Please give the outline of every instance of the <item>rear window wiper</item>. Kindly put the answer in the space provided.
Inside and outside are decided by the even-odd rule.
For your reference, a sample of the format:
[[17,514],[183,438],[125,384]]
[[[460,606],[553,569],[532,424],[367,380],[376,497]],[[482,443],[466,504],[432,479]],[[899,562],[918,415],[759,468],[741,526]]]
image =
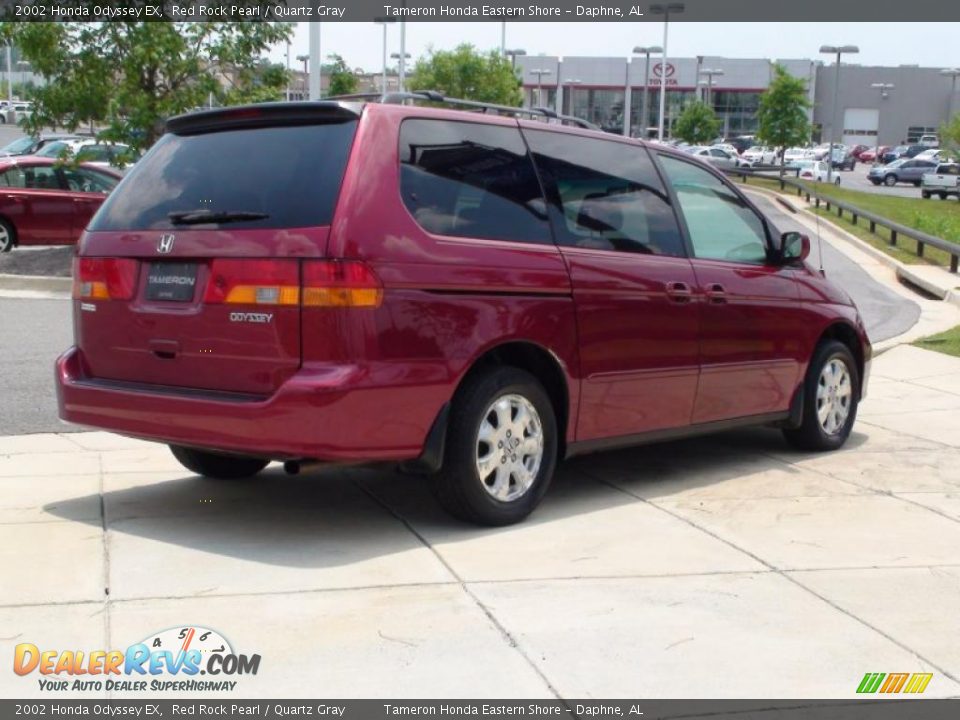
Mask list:
[[250,211],[225,211],[217,212],[206,210],[195,210],[182,212],[172,212],[168,214],[171,223],[178,225],[239,222],[265,219],[270,216],[266,213]]

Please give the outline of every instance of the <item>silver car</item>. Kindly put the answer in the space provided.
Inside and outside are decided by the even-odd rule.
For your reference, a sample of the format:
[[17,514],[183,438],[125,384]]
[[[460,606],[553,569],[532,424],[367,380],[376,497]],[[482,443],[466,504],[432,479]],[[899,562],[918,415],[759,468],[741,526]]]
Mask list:
[[736,170],[740,163],[739,158],[727,151],[717,147],[705,147],[702,146],[690,148],[687,152],[697,158],[707,162],[722,170]]

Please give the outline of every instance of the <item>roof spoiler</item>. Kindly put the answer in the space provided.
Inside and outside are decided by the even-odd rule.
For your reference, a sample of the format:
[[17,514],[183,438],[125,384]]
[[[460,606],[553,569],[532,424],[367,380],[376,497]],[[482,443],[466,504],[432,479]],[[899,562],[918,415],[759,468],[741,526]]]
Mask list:
[[220,130],[286,125],[298,125],[318,123],[338,123],[356,119],[360,116],[361,105],[354,103],[325,100],[300,102],[274,102],[217,108],[178,115],[167,120],[166,131],[181,135],[198,134]]

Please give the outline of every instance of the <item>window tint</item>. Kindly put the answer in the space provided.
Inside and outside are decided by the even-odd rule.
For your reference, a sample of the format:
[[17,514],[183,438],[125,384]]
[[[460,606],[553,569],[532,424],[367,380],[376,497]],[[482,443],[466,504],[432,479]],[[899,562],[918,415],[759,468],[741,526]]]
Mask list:
[[119,181],[115,178],[104,173],[100,173],[87,168],[76,168],[64,167],[62,171],[66,180],[69,190],[77,192],[108,193],[114,188]]
[[265,218],[230,223],[230,229],[305,227],[330,223],[356,126],[356,120],[337,123],[252,128],[188,135],[167,134],[159,140],[145,157],[135,165],[116,192],[111,194],[92,223],[91,230],[172,229],[169,213],[197,211],[265,213]]
[[542,195],[532,164],[518,129],[507,127],[461,122],[412,119],[402,122],[400,137],[401,193],[405,204],[420,226],[429,232],[444,235],[539,243],[551,243]]
[[51,166],[18,166],[9,169],[4,174],[6,184],[11,187],[31,189],[60,190],[61,186],[55,168]]
[[762,220],[745,202],[709,171],[669,156],[660,156],[665,171],[677,195],[680,207],[687,225],[695,257],[755,264],[763,264],[766,260],[766,236]]
[[553,210],[554,229],[558,243],[570,246],[660,255],[681,256],[685,254],[681,235],[668,197],[650,158],[644,147],[546,131],[524,130]]

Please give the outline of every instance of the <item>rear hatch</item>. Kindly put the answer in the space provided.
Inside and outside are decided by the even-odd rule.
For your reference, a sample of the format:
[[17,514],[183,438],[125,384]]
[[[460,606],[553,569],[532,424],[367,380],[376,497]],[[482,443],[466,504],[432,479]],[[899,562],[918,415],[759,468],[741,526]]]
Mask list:
[[120,382],[267,396],[300,367],[301,358],[301,288],[305,258],[323,258],[332,216],[358,121],[356,109],[334,103],[299,103],[256,106],[198,113],[170,120],[167,133],[129,173],[100,209],[82,240],[74,271],[75,333],[87,377]]

